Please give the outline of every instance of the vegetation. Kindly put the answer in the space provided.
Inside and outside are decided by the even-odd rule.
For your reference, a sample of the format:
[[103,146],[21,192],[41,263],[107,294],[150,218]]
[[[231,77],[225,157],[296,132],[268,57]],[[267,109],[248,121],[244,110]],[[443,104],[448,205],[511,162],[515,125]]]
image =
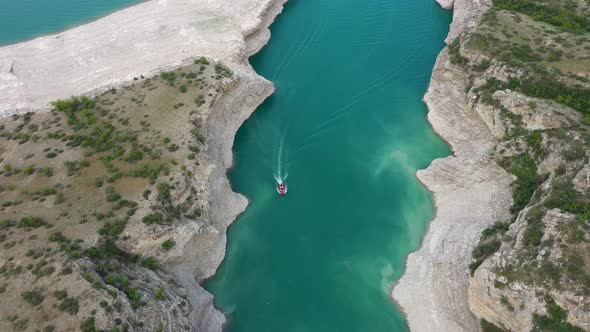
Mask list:
[[575,9],[567,7],[568,2],[552,1],[520,0],[494,0],[493,3],[496,8],[520,12],[529,16],[536,20],[545,22],[555,26],[565,31],[572,32],[577,32],[590,31],[590,21],[584,16],[577,14]]
[[162,248],[167,251],[173,248],[176,244],[174,240],[170,239],[169,239],[165,241],[161,244],[161,246]]
[[513,206],[511,209],[512,213],[514,214],[520,211],[527,205],[528,205],[537,187],[546,180],[546,176],[541,176],[537,174],[537,166],[534,160],[527,154],[521,154],[519,155],[506,158],[501,163],[504,168],[517,177],[517,179],[514,185],[513,198]]
[[44,300],[44,297],[40,289],[36,288],[36,289],[30,291],[26,291],[21,294],[22,298],[28,303],[33,306],[37,306],[41,304]]
[[[157,257],[144,257],[128,252],[117,244],[135,240],[135,234],[125,234],[125,228],[130,224],[146,228],[165,226],[201,215],[196,188],[189,185],[198,164],[194,161],[206,143],[200,129],[202,125],[198,107],[207,103],[219,87],[219,80],[233,75],[230,69],[221,64],[210,64],[206,58],[198,58],[190,68],[171,71],[150,79],[136,78],[136,83],[94,98],[74,97],[53,102],[53,111],[45,113],[17,115],[0,123],[0,144],[15,152],[0,159],[0,176],[5,180],[0,186],[0,210],[5,214],[0,219],[0,240],[8,262],[0,268],[0,292],[5,299],[18,297],[24,304],[15,303],[20,315],[0,323],[0,328],[24,330],[32,326],[44,331],[56,330],[50,319],[41,321],[39,312],[48,313],[49,317],[67,316],[67,329],[79,327],[83,331],[97,331],[94,316],[98,310],[116,324],[110,331],[125,331],[131,327],[144,329],[140,322],[134,321],[132,311],[172,296],[163,288],[145,287],[154,277],[144,269],[158,270],[159,265]],[[86,294],[79,297],[68,293],[65,289],[45,288],[59,278],[61,286],[80,276],[87,280],[75,294]],[[96,292],[113,299],[112,303],[92,302]],[[171,250],[177,243],[171,238],[162,243],[162,250]],[[165,110],[151,104],[156,98],[173,107]],[[91,317],[78,317],[80,312],[90,312]],[[184,107],[196,99],[197,107]],[[191,191],[188,196],[181,196],[187,188]],[[178,196],[184,197],[181,202],[175,202]]]
[[509,227],[509,223],[503,222],[496,222],[494,225],[484,230],[478,243],[476,247],[472,253],[472,261],[469,266],[471,274],[472,275],[478,267],[482,264],[485,259],[489,257],[497,251],[500,247],[502,242],[501,239],[503,235],[507,232]]
[[460,51],[461,41],[459,37],[457,37],[452,43],[448,45],[449,54],[451,63],[457,65],[464,66],[468,64],[469,60],[461,55]]
[[537,314],[533,314],[534,331],[563,332],[581,332],[585,330],[566,322],[567,313],[558,305],[555,302],[552,297],[546,296],[546,309],[549,315],[543,316]]

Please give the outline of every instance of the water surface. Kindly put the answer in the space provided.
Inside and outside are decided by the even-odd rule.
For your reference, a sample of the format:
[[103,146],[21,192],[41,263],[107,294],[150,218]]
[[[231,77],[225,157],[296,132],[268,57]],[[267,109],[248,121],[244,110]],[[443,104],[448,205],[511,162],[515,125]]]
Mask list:
[[[451,16],[429,0],[290,0],[283,13],[273,25],[271,42],[252,61],[257,72],[275,82],[277,90],[239,130],[235,143],[235,167],[229,175],[235,190],[247,196],[252,201],[247,210],[229,229],[227,257],[216,275],[206,286],[215,296],[216,304],[232,319],[227,331],[257,332],[408,331],[403,316],[390,299],[390,287],[401,275],[407,254],[417,248],[433,212],[431,196],[415,179],[415,171],[428,165],[433,158],[448,155],[448,148],[431,130],[426,120],[426,108],[421,102],[436,55],[442,47]],[[136,0],[0,0],[0,45],[21,41],[81,24],[140,1]],[[277,195],[273,175],[279,169],[288,175],[289,192],[284,198]]]
[[142,2],[141,0],[0,0],[0,45],[15,43],[47,34],[59,32],[80,24],[99,18],[124,7]]
[[[392,285],[401,275],[407,255],[418,246],[433,212],[431,196],[415,179],[415,170],[426,167],[434,158],[450,154],[448,148],[432,131],[426,120],[426,109],[422,101],[436,56],[442,47],[451,16],[430,0],[291,0],[272,27],[272,41],[251,61],[257,72],[274,82],[277,90],[240,129],[235,140],[235,166],[230,175],[234,190],[248,197],[251,204],[228,231],[228,254],[217,275],[205,285],[215,296],[216,305],[228,314],[231,321],[227,331],[255,332],[407,331],[405,320],[389,296]],[[288,175],[288,194],[282,198],[276,193],[273,173],[280,169]]]

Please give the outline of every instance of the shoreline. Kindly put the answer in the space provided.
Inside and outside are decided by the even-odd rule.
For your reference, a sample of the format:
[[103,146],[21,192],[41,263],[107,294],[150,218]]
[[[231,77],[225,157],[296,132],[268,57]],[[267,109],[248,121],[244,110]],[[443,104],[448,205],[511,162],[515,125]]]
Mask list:
[[0,44],[0,48],[24,43],[32,41],[49,36],[58,35],[61,33],[74,29],[81,26],[87,25],[94,22],[102,19],[110,15],[142,4],[152,0],[140,0],[136,3],[122,6],[115,10],[98,16],[89,20],[74,24],[70,26],[58,30],[40,34],[30,38],[22,39],[18,41],[14,42],[10,42],[6,44]]
[[[498,219],[509,215],[511,177],[486,157],[488,151],[494,145],[495,139],[470,106],[465,89],[465,78],[449,61],[447,46],[438,55],[424,100],[428,108],[427,118],[434,132],[450,146],[452,152],[450,156],[433,160],[429,167],[416,173],[417,178],[433,195],[435,213],[424,235],[421,246],[409,255],[406,261],[404,273],[391,292],[392,297],[405,315],[410,331],[479,331],[479,322],[470,310],[467,299],[468,279],[468,267],[472,252],[482,231]],[[441,7],[453,10],[453,18],[446,41],[447,45],[463,31],[470,29],[490,6],[492,1],[482,0],[461,0],[449,1],[437,0]]]
[[[31,111],[37,112],[48,111],[48,101],[67,98],[74,95],[96,96],[111,89],[124,87],[134,82],[134,77],[157,75],[160,71],[175,69],[192,62],[195,56],[203,56],[225,63],[234,73],[235,78],[223,91],[211,107],[211,113],[203,129],[209,143],[205,151],[206,161],[203,166],[205,177],[197,180],[204,186],[210,224],[202,230],[191,228],[186,242],[174,253],[163,258],[162,265],[165,271],[171,273],[187,292],[187,296],[193,307],[190,318],[196,331],[221,332],[226,322],[224,315],[213,306],[213,296],[201,287],[202,281],[213,276],[225,256],[227,227],[246,209],[248,202],[245,197],[232,191],[227,174],[233,163],[232,149],[236,132],[242,124],[274,90],[273,84],[256,73],[249,62],[249,57],[266,45],[270,37],[269,27],[280,13],[286,0],[240,0],[230,9],[224,8],[222,1],[193,0],[169,0],[165,2],[152,0],[134,5],[66,31],[16,44],[0,47],[0,93],[7,97],[0,100],[0,117]],[[117,25],[117,31],[111,36],[104,36],[105,27]],[[143,53],[152,48],[154,53]]]
[[[67,98],[72,95],[96,95],[132,81],[134,77],[149,77],[162,71],[179,67],[192,60],[193,56],[203,56],[242,67],[248,67],[246,38],[267,23],[261,18],[275,2],[270,0],[238,0],[231,10],[224,7],[221,1],[194,0],[176,0],[162,1],[152,0],[118,11],[87,24],[59,33],[37,38],[26,42],[0,47],[0,92],[6,96],[0,102],[0,114],[5,115],[31,110],[41,110],[48,109],[47,103],[53,100]],[[108,35],[102,31],[112,31]]]

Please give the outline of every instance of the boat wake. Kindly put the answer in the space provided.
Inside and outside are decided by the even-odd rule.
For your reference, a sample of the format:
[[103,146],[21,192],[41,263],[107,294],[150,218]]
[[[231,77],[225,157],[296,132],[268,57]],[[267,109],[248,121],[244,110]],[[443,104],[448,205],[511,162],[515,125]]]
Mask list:
[[275,173],[272,175],[277,183],[277,192],[281,195],[285,195],[288,189],[285,182],[288,176],[287,170],[283,170],[283,151],[284,141],[285,140],[281,139],[279,145],[278,155],[277,160],[277,165]]

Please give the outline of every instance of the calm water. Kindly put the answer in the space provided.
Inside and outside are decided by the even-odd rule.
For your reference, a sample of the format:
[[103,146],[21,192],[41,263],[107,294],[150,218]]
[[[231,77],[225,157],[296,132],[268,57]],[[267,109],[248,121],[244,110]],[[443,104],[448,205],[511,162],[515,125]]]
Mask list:
[[[227,313],[231,321],[227,331],[254,332],[408,331],[404,318],[390,298],[391,287],[403,271],[405,257],[418,246],[433,212],[431,196],[416,180],[415,171],[428,165],[433,158],[449,155],[448,147],[432,132],[426,119],[426,109],[421,100],[426,88],[436,56],[442,47],[451,16],[430,0],[291,0],[272,28],[272,41],[252,61],[257,72],[274,82],[277,90],[239,131],[235,141],[235,167],[230,174],[234,190],[242,193],[252,201],[247,211],[229,228],[227,256],[217,275],[205,285],[215,296],[217,306]],[[273,176],[280,167],[283,173],[288,173],[288,194],[281,198],[275,191]]]
[[46,34],[59,32],[76,25],[90,21],[127,6],[142,2],[141,0],[0,0],[0,45],[9,44],[37,37]]
[[[370,332],[407,330],[404,318],[389,298],[390,289],[402,272],[406,255],[418,246],[433,212],[431,196],[415,179],[415,171],[428,165],[433,158],[448,155],[449,149],[431,130],[426,120],[426,108],[421,102],[436,55],[442,47],[451,15],[437,7],[433,0],[290,0],[283,13],[273,25],[271,42],[252,61],[257,72],[275,82],[277,90],[239,131],[235,143],[235,167],[230,174],[234,189],[246,195],[251,201],[249,208],[230,228],[227,256],[218,273],[206,286],[216,296],[216,305],[226,312],[231,321],[227,331],[258,332],[349,331]],[[0,44],[6,44],[65,29],[139,1],[135,0],[0,0]],[[289,192],[284,198],[277,195],[273,175],[279,169],[288,176]]]

